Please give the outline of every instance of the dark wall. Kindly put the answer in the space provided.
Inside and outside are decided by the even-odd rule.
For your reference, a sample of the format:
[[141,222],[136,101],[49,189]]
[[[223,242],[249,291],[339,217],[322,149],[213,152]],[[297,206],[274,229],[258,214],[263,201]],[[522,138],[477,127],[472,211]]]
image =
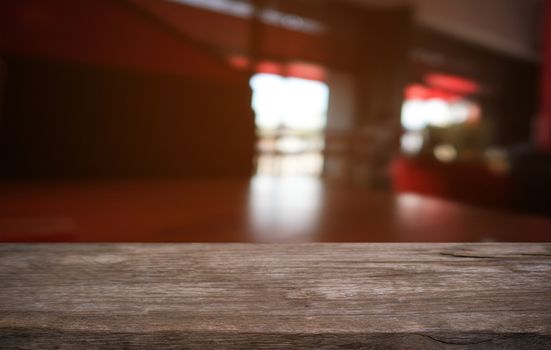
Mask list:
[[551,155],[551,2],[547,1],[544,5],[544,11],[541,38],[542,36],[542,66],[540,80],[540,116],[538,121],[538,125],[536,139],[538,149]]
[[252,170],[254,127],[253,115],[250,108],[251,92],[247,83],[224,82],[103,67],[98,65],[90,65],[16,57],[7,57],[7,78],[0,129],[0,178],[118,178],[151,177],[226,176],[249,176]]
[[439,33],[427,28],[417,27],[413,33],[410,74],[410,81],[419,81],[427,72],[441,72],[461,76],[472,79],[480,83],[482,91],[475,97],[482,103],[484,118],[490,118],[495,126],[495,143],[505,146],[529,142],[531,135],[531,125],[538,111],[538,82],[539,70],[538,63],[498,52]]

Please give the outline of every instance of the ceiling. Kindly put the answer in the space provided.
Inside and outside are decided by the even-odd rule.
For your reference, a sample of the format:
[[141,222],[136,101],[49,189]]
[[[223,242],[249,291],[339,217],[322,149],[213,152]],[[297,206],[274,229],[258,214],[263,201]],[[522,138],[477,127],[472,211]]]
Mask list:
[[539,57],[538,51],[541,28],[541,10],[544,0],[345,0],[347,1],[368,6],[377,6],[385,8],[390,8],[402,6],[409,6],[413,9],[416,22],[420,24],[467,41],[479,44],[489,48],[522,58],[533,60]]

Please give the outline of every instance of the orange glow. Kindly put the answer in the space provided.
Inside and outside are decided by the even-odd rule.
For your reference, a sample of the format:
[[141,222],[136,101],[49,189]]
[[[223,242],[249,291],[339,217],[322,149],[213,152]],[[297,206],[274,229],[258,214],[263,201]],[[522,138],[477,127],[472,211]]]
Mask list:
[[283,69],[282,65],[273,61],[260,61],[256,66],[256,70],[258,73],[262,73],[273,74],[282,75],[284,70]]
[[464,94],[468,95],[476,93],[480,91],[480,87],[479,84],[469,79],[451,75],[438,73],[431,73],[426,76],[425,80],[427,84],[431,86],[460,94]]
[[[300,62],[296,62],[284,65],[274,61],[262,60],[256,64],[256,73],[263,73],[283,75],[290,77],[294,77],[308,80],[325,81],[327,74],[326,69],[322,66],[315,64]],[[251,62],[249,58],[245,55],[237,54],[229,55],[226,59],[230,66],[238,70],[245,70],[250,68]]]
[[304,79],[322,81],[326,81],[326,70],[322,67],[318,65],[313,64],[301,63],[293,63],[288,66],[287,75]]
[[405,97],[407,100],[420,99],[418,100],[439,99],[449,101],[453,101],[461,99],[461,96],[458,94],[449,92],[441,89],[429,87],[419,84],[412,84],[407,86],[405,90]]
[[246,70],[250,65],[250,60],[246,57],[242,55],[233,55],[227,58],[230,65],[231,66],[236,69],[241,70]]

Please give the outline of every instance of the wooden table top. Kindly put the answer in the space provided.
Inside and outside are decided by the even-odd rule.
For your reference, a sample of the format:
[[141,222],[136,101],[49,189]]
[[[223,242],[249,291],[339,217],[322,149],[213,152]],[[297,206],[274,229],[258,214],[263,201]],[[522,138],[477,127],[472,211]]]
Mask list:
[[135,348],[266,349],[270,348],[317,349],[551,349],[551,244],[482,243],[478,244],[319,244],[1,244],[0,250],[0,348],[37,349]]
[[328,184],[315,179],[301,178],[256,178],[251,180],[126,181],[122,182],[16,183],[0,183],[0,241],[150,242],[443,242],[518,241],[551,242],[551,219],[494,211],[412,194],[393,195],[389,193]]

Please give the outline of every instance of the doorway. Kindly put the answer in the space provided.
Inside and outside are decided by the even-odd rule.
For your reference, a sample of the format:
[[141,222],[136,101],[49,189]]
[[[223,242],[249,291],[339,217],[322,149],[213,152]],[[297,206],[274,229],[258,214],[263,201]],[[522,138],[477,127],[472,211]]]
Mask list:
[[252,106],[256,115],[255,119],[257,139],[255,164],[257,175],[279,176],[321,176],[323,167],[324,130],[326,125],[329,94],[328,85],[321,81],[298,78],[265,73],[260,73],[253,76],[251,80],[251,85],[253,93]]

